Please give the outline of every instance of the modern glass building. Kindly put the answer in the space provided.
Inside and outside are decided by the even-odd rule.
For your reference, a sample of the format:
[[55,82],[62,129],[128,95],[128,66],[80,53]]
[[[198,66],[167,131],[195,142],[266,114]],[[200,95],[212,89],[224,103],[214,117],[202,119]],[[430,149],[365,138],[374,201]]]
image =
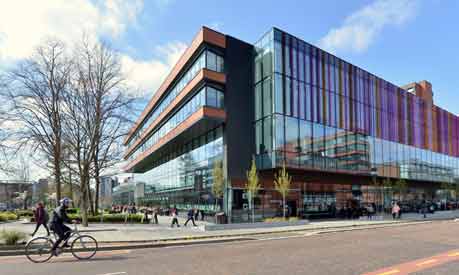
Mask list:
[[211,193],[213,167],[216,161],[222,160],[226,182],[223,208],[234,221],[247,218],[245,189],[246,173],[253,156],[256,160],[263,188],[256,199],[257,217],[268,217],[281,213],[280,196],[274,189],[273,178],[278,169],[285,164],[294,180],[288,198],[290,215],[298,215],[331,212],[346,206],[364,203],[374,203],[380,206],[391,204],[392,196],[378,196],[387,190],[377,184],[389,178],[393,183],[403,178],[408,184],[401,200],[414,204],[417,200],[438,200],[437,191],[443,183],[456,183],[459,179],[459,118],[433,104],[432,86],[426,81],[399,87],[276,28],[272,29],[253,45],[203,27],[139,118],[126,141],[126,158],[130,161],[125,170],[138,173],[138,178],[149,186],[149,192],[145,192],[145,200],[155,204],[175,204],[182,207],[193,205],[213,210],[214,199]]

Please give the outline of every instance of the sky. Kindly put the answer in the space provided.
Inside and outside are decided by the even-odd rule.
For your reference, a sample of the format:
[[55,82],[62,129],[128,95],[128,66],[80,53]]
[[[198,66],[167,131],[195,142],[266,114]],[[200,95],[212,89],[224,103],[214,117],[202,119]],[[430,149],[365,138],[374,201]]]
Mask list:
[[17,0],[3,0],[0,4],[0,70],[10,68],[20,59],[30,56],[36,46],[47,37],[56,37],[69,44],[81,39],[82,33],[91,34],[94,38],[109,42],[120,54],[123,67],[130,83],[135,88],[131,92],[150,98],[201,27],[206,26],[250,43],[256,42],[266,31],[275,26],[324,49],[370,72],[399,86],[416,81],[427,80],[433,84],[435,104],[455,114],[459,114],[459,33],[459,1],[423,0],[323,0],[319,1],[229,0],[129,0],[76,0],[68,1],[46,0],[35,1]]

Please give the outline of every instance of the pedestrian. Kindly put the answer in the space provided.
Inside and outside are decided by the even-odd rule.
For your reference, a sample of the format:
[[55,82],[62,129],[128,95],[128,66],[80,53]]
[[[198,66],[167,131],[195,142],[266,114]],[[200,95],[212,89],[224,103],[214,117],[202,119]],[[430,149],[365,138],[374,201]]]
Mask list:
[[158,214],[159,210],[158,207],[156,207],[153,209],[153,213],[154,223],[157,224],[158,224]]
[[48,237],[50,234],[47,224],[49,220],[49,215],[45,208],[44,209],[44,204],[41,202],[40,201],[37,205],[36,209],[34,212],[34,216],[36,224],[36,227],[34,231],[31,235],[33,237],[36,233],[41,225],[43,225],[47,232]]
[[204,221],[205,214],[204,210],[200,210],[201,217],[201,221]]
[[148,211],[149,210],[145,208],[144,210],[143,208],[143,215],[144,213],[143,218],[143,222],[147,224],[149,223]]
[[367,212],[367,216],[368,220],[372,220],[372,218],[374,211],[373,207],[370,203],[366,208]]
[[200,211],[197,207],[194,212],[194,217],[195,221],[198,221],[199,213]]
[[194,218],[194,213],[195,209],[193,208],[191,208],[188,212],[187,217],[188,215],[188,218],[185,223],[184,226],[187,226],[188,222],[191,220],[193,224],[193,226],[196,226]]
[[171,226],[173,229],[174,225],[175,224],[176,224],[178,228],[179,226],[180,228],[179,222],[178,224],[177,209],[175,208],[173,209],[172,210],[172,221]]
[[393,219],[396,219],[398,216],[400,209],[400,208],[397,203],[394,203],[392,209],[392,213]]
[[398,215],[398,219],[401,219],[402,213],[402,209],[403,208],[399,207]]

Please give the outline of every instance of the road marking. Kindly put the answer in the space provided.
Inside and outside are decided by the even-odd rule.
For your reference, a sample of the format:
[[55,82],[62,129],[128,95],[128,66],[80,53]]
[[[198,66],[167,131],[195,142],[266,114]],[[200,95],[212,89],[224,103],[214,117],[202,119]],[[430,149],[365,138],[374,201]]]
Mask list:
[[437,262],[439,260],[433,259],[429,259],[431,260],[427,260],[420,263],[416,264],[416,266],[422,266]]
[[111,273],[97,274],[100,275],[116,275],[127,274],[127,272],[113,272],[115,273]]
[[456,253],[448,254],[448,257],[454,257],[459,256],[459,252],[454,252]]
[[400,272],[400,270],[396,269],[395,269],[385,272],[377,274],[378,275],[390,275],[395,274]]

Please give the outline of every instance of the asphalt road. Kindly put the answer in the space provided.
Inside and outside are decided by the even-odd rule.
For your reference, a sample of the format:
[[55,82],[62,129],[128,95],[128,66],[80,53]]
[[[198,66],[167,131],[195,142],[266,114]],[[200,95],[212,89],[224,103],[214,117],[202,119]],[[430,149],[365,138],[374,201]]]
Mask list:
[[276,234],[258,237],[260,239],[240,242],[137,250],[113,251],[99,252],[92,261],[79,261],[65,254],[45,264],[32,264],[23,257],[0,257],[0,275],[28,274],[33,275],[103,275],[182,274],[296,274],[385,275],[415,274],[419,275],[450,274],[459,274],[459,222],[449,221],[407,226],[314,235],[302,233]]

